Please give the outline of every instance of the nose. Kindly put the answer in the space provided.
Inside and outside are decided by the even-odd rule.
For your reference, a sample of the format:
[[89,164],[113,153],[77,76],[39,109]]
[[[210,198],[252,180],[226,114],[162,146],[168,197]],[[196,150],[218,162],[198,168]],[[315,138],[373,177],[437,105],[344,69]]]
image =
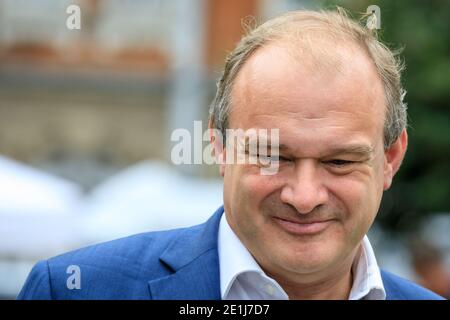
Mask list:
[[282,189],[281,194],[281,201],[291,205],[301,214],[305,214],[309,213],[326,202],[328,199],[328,193],[322,182],[318,168],[314,161],[309,159],[300,160],[295,163],[295,174],[293,174],[287,179],[289,179]]

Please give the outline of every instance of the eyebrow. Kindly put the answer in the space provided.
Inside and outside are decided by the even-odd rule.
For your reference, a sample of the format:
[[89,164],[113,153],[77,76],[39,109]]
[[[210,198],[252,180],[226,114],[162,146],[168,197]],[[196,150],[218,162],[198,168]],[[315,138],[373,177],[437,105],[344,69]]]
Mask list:
[[[366,144],[349,144],[347,145],[334,146],[322,153],[326,156],[334,156],[344,154],[351,154],[363,157],[370,157],[375,149],[371,146]],[[288,152],[292,150],[288,145],[284,144],[279,144],[278,148],[280,152]],[[264,142],[269,150],[273,149],[270,139],[265,139]],[[248,150],[248,140],[246,140],[244,144],[245,146],[245,150]]]
[[[333,156],[343,154],[351,154],[368,157],[373,153],[374,149],[372,146],[363,144],[348,144],[350,145],[335,146],[327,150],[323,153],[327,156]],[[283,144],[279,144],[279,150],[282,151],[290,151],[290,149],[287,145]]]
[[330,155],[347,154],[354,154],[364,156],[370,156],[373,152],[373,147],[368,145],[359,144],[357,145],[352,145],[334,147],[326,153]]

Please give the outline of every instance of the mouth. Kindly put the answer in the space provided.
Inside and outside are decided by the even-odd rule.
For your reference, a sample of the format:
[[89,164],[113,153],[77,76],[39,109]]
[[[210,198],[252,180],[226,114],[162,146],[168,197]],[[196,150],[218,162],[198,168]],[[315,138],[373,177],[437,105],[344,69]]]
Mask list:
[[300,222],[277,217],[273,217],[273,218],[277,225],[287,232],[296,235],[312,235],[317,234],[322,232],[330,226],[333,222],[335,221],[331,219],[327,220],[321,220],[306,222]]

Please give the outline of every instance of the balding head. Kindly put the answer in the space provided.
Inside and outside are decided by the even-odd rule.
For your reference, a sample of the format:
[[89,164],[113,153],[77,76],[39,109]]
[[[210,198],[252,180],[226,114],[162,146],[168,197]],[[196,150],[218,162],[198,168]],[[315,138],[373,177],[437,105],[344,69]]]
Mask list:
[[[391,51],[378,40],[371,30],[366,29],[348,17],[344,10],[340,9],[335,12],[331,11],[316,12],[312,11],[294,11],[273,19],[250,31],[239,43],[227,58],[224,72],[218,83],[218,88],[216,96],[210,108],[210,120],[213,127],[218,129],[222,132],[229,127],[229,119],[232,106],[231,93],[234,81],[242,67],[254,52],[271,43],[280,41],[290,45],[286,48],[290,54],[298,59],[305,57],[311,58],[303,61],[303,65],[321,72],[332,72],[346,69],[346,65],[340,62],[339,48],[344,49],[350,47],[357,49],[366,54],[374,66],[383,86],[386,108],[384,126],[384,145],[386,149],[395,142],[406,125],[406,106],[403,102],[404,91],[401,86],[400,75],[402,67]],[[330,50],[330,44],[334,46],[334,50]]]

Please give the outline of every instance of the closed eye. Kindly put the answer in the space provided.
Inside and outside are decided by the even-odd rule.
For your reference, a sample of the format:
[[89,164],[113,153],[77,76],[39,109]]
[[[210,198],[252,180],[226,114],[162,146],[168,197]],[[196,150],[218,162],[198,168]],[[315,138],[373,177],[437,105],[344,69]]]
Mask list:
[[257,154],[258,159],[259,158],[262,158],[267,159],[271,161],[290,161],[290,159],[286,158],[286,157],[274,155],[275,156],[267,155],[263,155]]
[[340,167],[348,165],[353,164],[356,162],[354,161],[345,160],[339,159],[334,159],[332,160],[324,162],[330,164],[334,166]]

